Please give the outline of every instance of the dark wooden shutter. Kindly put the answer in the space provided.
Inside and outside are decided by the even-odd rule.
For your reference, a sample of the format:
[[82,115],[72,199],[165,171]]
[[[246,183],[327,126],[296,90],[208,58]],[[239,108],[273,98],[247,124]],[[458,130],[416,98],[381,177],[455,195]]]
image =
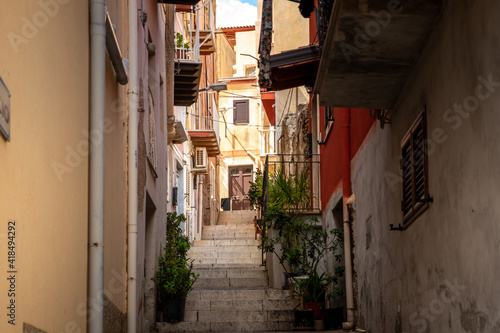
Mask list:
[[426,115],[423,111],[410,129],[401,143],[401,151],[402,155],[401,159],[402,181],[402,200],[401,207],[403,214],[405,224],[409,224],[424,210],[428,207],[429,198],[427,180],[427,157],[425,144],[426,132]]
[[233,123],[236,124],[248,124],[249,122],[249,101],[247,100],[235,100],[233,103],[233,112],[234,118]]
[[402,207],[403,215],[405,216],[412,210],[413,204],[413,187],[412,164],[412,156],[411,137],[408,137],[402,146],[402,153],[401,166],[402,172],[403,190],[402,197],[403,195]]

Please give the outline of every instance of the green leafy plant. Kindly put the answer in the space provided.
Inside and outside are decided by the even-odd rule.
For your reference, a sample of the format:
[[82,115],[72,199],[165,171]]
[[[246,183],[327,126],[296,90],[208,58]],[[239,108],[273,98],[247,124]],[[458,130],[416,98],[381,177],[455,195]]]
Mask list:
[[248,193],[247,193],[252,209],[257,210],[258,210],[262,207],[263,203],[262,193],[263,185],[263,177],[262,173],[260,169],[257,169],[256,173],[255,174],[255,180],[250,182],[250,187]]
[[281,168],[269,179],[269,207],[280,207],[287,211],[298,211],[309,206],[312,196],[310,190],[310,184],[309,173],[305,171],[297,175],[287,175]]
[[166,234],[166,243],[163,249],[163,253],[158,260],[158,268],[155,274],[155,279],[157,286],[158,297],[160,301],[170,299],[185,299],[188,293],[192,290],[192,286],[199,276],[193,272],[193,262],[186,257],[188,251],[190,247],[189,238],[184,235],[180,225],[181,223],[186,221],[185,215],[174,213],[167,213]]
[[184,36],[178,32],[176,32],[175,37],[175,43],[177,48],[181,48],[190,49],[189,44],[188,42],[184,42]]
[[319,267],[328,253],[334,255],[337,262],[341,261],[342,255],[336,254],[343,242],[343,234],[339,230],[334,228],[328,232],[324,231],[316,217],[302,217],[299,212],[309,205],[311,198],[309,183],[309,175],[306,171],[298,175],[287,175],[279,169],[269,182],[269,208],[264,219],[265,225],[274,230],[272,234],[267,233],[262,237],[260,248],[267,252],[275,255],[289,278],[295,298],[299,299],[303,309],[306,302],[318,302],[323,303],[331,287],[338,284],[338,280],[343,274],[343,269],[336,269],[332,272],[326,272],[325,267]]
[[[335,254],[343,242],[343,234],[337,229],[333,229],[328,232],[322,231],[315,217],[305,218],[298,218],[278,208],[272,208],[266,216],[267,220],[277,232],[274,236],[266,235],[262,238],[260,247],[269,253],[274,253],[290,280],[295,297],[300,300],[303,308],[306,302],[324,302],[329,287],[333,284],[337,284],[339,279],[343,274],[343,270],[336,270],[331,273],[323,273],[319,276],[320,266],[327,253]],[[341,262],[341,255],[337,254],[335,257],[336,261]]]

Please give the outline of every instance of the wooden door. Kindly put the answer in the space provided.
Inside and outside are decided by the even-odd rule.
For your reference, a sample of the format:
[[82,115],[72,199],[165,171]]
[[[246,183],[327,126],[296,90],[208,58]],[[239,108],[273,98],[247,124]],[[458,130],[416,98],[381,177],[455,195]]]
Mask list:
[[230,186],[229,190],[232,203],[232,210],[250,210],[250,202],[247,196],[250,187],[250,183],[253,179],[252,172],[252,165],[246,165],[240,166],[229,167],[230,181]]

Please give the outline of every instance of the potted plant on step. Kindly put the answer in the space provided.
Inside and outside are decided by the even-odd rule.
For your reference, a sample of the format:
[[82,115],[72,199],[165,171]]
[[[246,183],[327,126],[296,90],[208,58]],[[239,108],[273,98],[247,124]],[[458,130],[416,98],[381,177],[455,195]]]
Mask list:
[[338,265],[335,269],[335,273],[329,288],[329,291],[326,296],[327,300],[326,308],[322,312],[324,324],[325,329],[330,330],[342,329],[342,323],[344,320],[344,308],[340,305],[344,303],[343,300],[339,298],[344,295],[344,289],[340,285],[340,278],[344,276],[344,266]]
[[193,271],[193,262],[187,258],[187,252],[190,247],[189,238],[183,234],[180,224],[186,221],[185,215],[174,213],[167,213],[166,234],[166,243],[163,249],[163,253],[158,260],[158,267],[155,276],[157,295],[159,306],[158,308],[161,315],[160,321],[173,322],[181,322],[184,318],[186,298],[198,276]]

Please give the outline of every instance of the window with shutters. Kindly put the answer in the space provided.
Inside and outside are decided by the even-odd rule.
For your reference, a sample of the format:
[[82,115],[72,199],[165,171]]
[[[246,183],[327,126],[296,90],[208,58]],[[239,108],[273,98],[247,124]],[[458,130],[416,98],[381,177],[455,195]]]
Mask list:
[[424,110],[419,116],[401,142],[402,160],[401,158],[402,180],[402,201],[401,206],[403,214],[404,227],[408,225],[416,219],[428,206],[431,199],[428,192],[427,167],[426,134],[426,115]]
[[233,117],[234,115],[233,123],[236,124],[248,124],[249,122],[249,100],[234,100],[233,103]]

